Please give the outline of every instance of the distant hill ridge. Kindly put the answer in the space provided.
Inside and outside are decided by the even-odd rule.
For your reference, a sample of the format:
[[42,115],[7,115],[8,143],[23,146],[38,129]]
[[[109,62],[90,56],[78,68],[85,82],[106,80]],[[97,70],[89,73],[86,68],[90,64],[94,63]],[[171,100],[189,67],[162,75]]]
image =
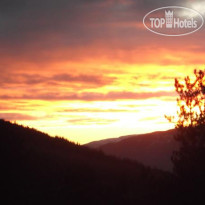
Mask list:
[[177,149],[177,144],[173,137],[176,130],[172,129],[172,130],[152,132],[152,133],[132,135],[125,136],[113,139],[98,141],[89,143],[84,146],[86,146],[100,150],[107,154],[115,156],[122,158],[126,158],[138,161],[148,166],[154,167],[165,170],[171,171],[172,169],[171,154],[172,156],[173,151]]
[[176,194],[176,188],[173,182],[174,176],[166,172],[146,167],[141,164],[127,160],[120,160],[114,157],[106,156],[101,152],[87,148],[84,146],[77,145],[66,140],[58,137],[53,138],[46,134],[33,129],[14,124],[0,119],[0,156],[1,168],[0,185],[1,199],[6,204],[81,204],[85,203],[94,204],[151,204],[154,202],[157,204],[172,204]]

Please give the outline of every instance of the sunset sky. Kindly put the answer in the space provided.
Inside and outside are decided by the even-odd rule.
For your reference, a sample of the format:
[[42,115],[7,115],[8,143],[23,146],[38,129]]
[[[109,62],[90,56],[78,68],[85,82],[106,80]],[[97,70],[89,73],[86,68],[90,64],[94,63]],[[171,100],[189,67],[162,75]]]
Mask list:
[[175,127],[164,118],[165,114],[176,114],[176,95],[174,85],[174,77],[182,78],[193,73],[194,68],[205,69],[205,42],[204,38],[205,32],[204,26],[198,31],[187,36],[173,37],[161,36],[148,31],[143,24],[143,17],[152,10],[164,6],[182,6],[195,9],[205,16],[205,1],[177,0],[74,0],[0,0],[0,118],[12,121],[55,135],[62,136],[72,141],[82,144],[92,141],[132,134],[145,133],[157,130],[165,130]]

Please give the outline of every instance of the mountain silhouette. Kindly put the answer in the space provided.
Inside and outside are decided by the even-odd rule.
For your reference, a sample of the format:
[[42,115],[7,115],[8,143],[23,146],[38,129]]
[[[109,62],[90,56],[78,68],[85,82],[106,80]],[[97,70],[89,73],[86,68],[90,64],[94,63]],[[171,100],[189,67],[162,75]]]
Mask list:
[[0,191],[2,196],[1,200],[6,204],[14,204],[18,203],[23,204],[84,204],[154,204],[174,204],[178,192],[177,189],[175,177],[167,172],[149,168],[139,163],[128,160],[121,160],[114,157],[104,155],[102,152],[75,144],[59,137],[51,137],[46,134],[33,129],[14,124],[0,119],[0,151],[1,173],[0,181],[1,187]]
[[114,138],[106,140],[102,140],[89,143],[84,146],[86,146],[100,150],[109,155],[116,156],[120,158],[126,158],[138,161],[148,166],[149,166],[169,171],[172,171],[173,166],[171,160],[171,156],[173,151],[177,149],[177,143],[173,137],[175,131],[173,128],[172,130],[153,132],[153,133],[134,135],[130,135],[117,138]]

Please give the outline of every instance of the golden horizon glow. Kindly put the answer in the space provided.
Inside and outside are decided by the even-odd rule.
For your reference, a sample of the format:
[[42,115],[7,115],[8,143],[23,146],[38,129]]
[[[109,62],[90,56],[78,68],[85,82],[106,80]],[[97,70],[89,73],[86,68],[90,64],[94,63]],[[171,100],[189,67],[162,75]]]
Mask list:
[[[153,34],[144,28],[142,20],[145,14],[150,11],[150,6],[141,2],[131,1],[110,1],[90,2],[82,1],[76,2],[71,0],[62,2],[54,8],[52,4],[41,1],[42,8],[48,8],[42,10],[29,4],[13,10],[12,14],[18,18],[12,20],[11,13],[6,11],[0,23],[1,33],[0,62],[0,118],[12,121],[38,129],[53,136],[57,135],[82,144],[92,141],[132,134],[136,134],[169,129],[175,127],[165,119],[164,115],[173,115],[177,112],[176,94],[174,86],[174,78],[182,79],[188,75],[192,75],[194,69],[204,69],[204,28],[190,35],[181,37],[166,37]],[[192,8],[199,8],[201,1],[189,2]],[[33,19],[28,16],[28,9],[33,15]]]
[[[146,133],[154,131],[171,129],[175,126],[169,123],[164,117],[164,115],[173,115],[177,111],[176,100],[176,95],[174,89],[174,78],[184,76],[181,71],[185,69],[185,66],[169,66],[151,65],[140,65],[142,68],[141,72],[134,70],[138,65],[126,65],[124,70],[118,75],[110,73],[106,76],[117,77],[116,81],[113,84],[100,87],[89,87],[82,89],[77,81],[77,90],[79,85],[80,87],[80,92],[91,93],[97,93],[96,99],[90,100],[88,96],[78,100],[73,99],[69,100],[64,99],[60,100],[54,98],[50,100],[32,99],[10,99],[11,106],[0,113],[5,119],[12,120],[16,117],[15,121],[21,124],[36,128],[53,136],[58,135],[66,138],[72,141],[82,144],[97,140],[116,137],[133,134]],[[61,94],[66,87],[64,84],[58,85],[58,89]],[[165,70],[170,73],[173,69],[173,76],[165,76],[162,70]],[[192,74],[193,66],[186,66]],[[130,94],[140,93],[136,98]],[[1,105],[6,104],[7,100],[2,100]],[[115,96],[117,92],[122,96]],[[147,70],[152,71],[146,75]],[[166,91],[168,96],[163,96]],[[108,65],[104,66],[107,70]],[[112,92],[110,95],[106,94]]]

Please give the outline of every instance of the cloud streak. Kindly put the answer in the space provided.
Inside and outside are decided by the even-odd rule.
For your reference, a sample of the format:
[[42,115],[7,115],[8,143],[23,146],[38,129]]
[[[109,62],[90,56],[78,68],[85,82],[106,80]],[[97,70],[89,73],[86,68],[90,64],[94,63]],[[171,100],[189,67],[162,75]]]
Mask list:
[[119,121],[114,119],[109,119],[93,118],[73,118],[75,119],[71,119],[67,121],[69,124],[76,125],[105,125],[113,123]]
[[32,120],[36,120],[40,118],[29,115],[18,113],[0,113],[0,119],[11,120],[11,121],[20,120],[30,120],[28,121]]
[[19,74],[13,73],[2,73],[1,77],[0,78],[0,85],[19,85],[17,84],[26,85],[31,85],[46,84],[50,85],[55,84],[62,83],[66,84],[71,83],[90,84],[96,85],[99,86],[103,86],[109,84],[110,84],[116,79],[115,77],[111,77],[94,75],[89,75],[83,74],[77,75],[73,75],[65,73],[55,74],[49,77],[44,75],[34,74],[28,74],[24,73]]
[[12,99],[39,100],[64,100],[71,101],[75,100],[86,101],[104,101],[123,100],[142,100],[151,98],[168,97],[176,96],[176,93],[174,92],[161,91],[157,92],[140,92],[142,93],[128,92],[123,91],[121,92],[111,92],[104,94],[103,93],[85,92],[77,94],[73,94],[73,93],[62,95],[58,93],[52,93],[40,94],[34,95],[36,94],[28,95],[16,96],[2,95],[1,94],[0,99]]
[[[127,109],[99,109],[101,108],[97,109],[93,109],[85,108],[87,109],[79,108],[77,109],[68,109],[60,110],[59,112],[74,113],[72,112],[77,113],[103,113],[118,112],[129,112],[129,110]],[[130,111],[133,112],[133,110]]]
[[[168,50],[172,48],[176,51],[176,48],[189,48],[191,37],[186,38],[182,41],[176,38],[174,45],[172,39],[163,38],[160,36],[154,36],[144,28],[142,21],[144,15],[152,9],[169,5],[169,0],[164,1],[162,0],[155,1],[149,0],[141,1],[137,0],[121,1],[111,1],[105,0],[91,1],[74,0],[68,1],[63,0],[39,1],[41,0],[19,1],[15,0],[11,2],[3,0],[0,5],[0,9],[2,17],[0,23],[0,58],[4,59],[7,58],[17,61],[41,62],[46,61],[51,61],[84,60],[96,58],[117,59],[123,61],[127,59],[131,62],[135,60],[136,62],[141,61],[149,63],[156,59],[157,51],[153,59],[148,52],[145,58],[140,55],[143,48],[144,55],[147,44],[149,49],[154,49],[166,46]],[[187,1],[183,0],[179,1],[172,1],[173,5],[185,5]],[[195,42],[201,47],[200,40],[195,38]],[[169,59],[163,59],[164,64],[172,61]],[[180,63],[179,59],[176,63]],[[199,38],[202,39],[203,35]]]

